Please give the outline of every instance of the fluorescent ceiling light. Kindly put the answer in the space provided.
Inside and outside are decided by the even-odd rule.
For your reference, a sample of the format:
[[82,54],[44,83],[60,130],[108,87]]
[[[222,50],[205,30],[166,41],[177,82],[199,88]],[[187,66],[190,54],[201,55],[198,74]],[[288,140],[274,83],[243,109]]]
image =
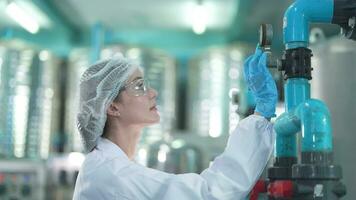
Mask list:
[[39,25],[37,21],[29,14],[22,8],[19,6],[13,1],[9,3],[6,8],[6,13],[15,21],[25,29],[29,32],[33,34],[37,33],[39,30]]
[[208,17],[208,13],[206,7],[202,4],[198,4],[196,5],[195,6],[193,10],[192,8],[193,13],[192,14],[192,28],[195,34],[203,34],[206,30],[207,23]]

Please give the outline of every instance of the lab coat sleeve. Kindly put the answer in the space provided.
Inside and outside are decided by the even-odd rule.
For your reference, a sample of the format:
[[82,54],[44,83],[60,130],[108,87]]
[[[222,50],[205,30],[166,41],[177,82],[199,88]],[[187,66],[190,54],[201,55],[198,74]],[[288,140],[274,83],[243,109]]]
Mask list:
[[200,174],[184,174],[175,176],[166,187],[163,199],[173,199],[178,194],[182,195],[179,199],[240,199],[244,199],[248,194],[261,174],[267,163],[273,151],[274,142],[275,138],[275,134],[272,123],[261,116],[253,115],[241,121],[230,135],[225,151],[213,161],[212,165]]

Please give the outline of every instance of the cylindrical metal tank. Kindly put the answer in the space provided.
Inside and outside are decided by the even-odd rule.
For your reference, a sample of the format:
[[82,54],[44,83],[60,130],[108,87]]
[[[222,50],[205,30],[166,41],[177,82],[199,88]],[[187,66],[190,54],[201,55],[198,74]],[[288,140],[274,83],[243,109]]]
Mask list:
[[67,74],[67,82],[65,110],[65,132],[67,136],[68,140],[68,144],[66,145],[65,150],[67,152],[75,151],[76,152],[80,152],[84,149],[81,139],[80,135],[78,131],[77,124],[76,115],[79,109],[79,81],[81,76],[84,72],[89,66],[89,50],[84,48],[78,49],[72,51],[69,57],[68,67]]
[[1,112],[0,125],[0,156],[4,158],[29,158],[34,159],[47,158],[50,150],[51,134],[58,131],[58,118],[56,110],[58,107],[58,82],[57,77],[58,63],[56,58],[46,51],[38,52],[25,47],[14,47],[7,45],[0,48],[0,72],[1,76],[0,81],[0,108]]
[[[156,142],[149,146],[148,150],[147,161],[147,166],[156,169],[171,173],[177,173],[175,174],[184,173],[200,173],[202,170],[202,153],[196,146],[189,144],[185,141],[181,139],[168,139],[166,140],[161,140]],[[141,151],[144,149],[140,149]]]
[[[157,102],[158,109],[161,117],[161,121],[159,124],[145,128],[142,134],[141,143],[150,143],[162,139],[164,134],[171,131],[175,127],[176,109],[176,72],[174,59],[165,53],[154,49],[144,49],[139,47],[135,47],[119,45],[111,45],[103,48],[100,53],[100,58],[105,59],[117,54],[121,54],[126,57],[135,60],[144,70],[145,77],[148,81],[151,87],[158,91]],[[68,135],[70,143],[67,151],[81,151],[83,147],[82,146],[76,124],[76,114],[78,110],[79,90],[79,80],[83,72],[89,65],[89,49],[77,49],[71,53],[68,74],[69,79],[68,84],[66,121],[66,131]]]
[[316,44],[310,47],[313,51],[312,64],[313,68],[311,84],[311,92],[312,98],[317,98],[322,100],[326,103],[330,110],[332,123],[334,147],[334,163],[342,165],[343,175],[342,182],[346,184],[347,192],[345,199],[356,199],[356,191],[352,189],[356,186],[356,174],[353,172],[356,167],[356,158],[354,154],[356,150],[355,146],[356,142],[356,123],[353,122],[356,118],[356,108],[355,104],[356,94],[356,42],[339,37],[336,37]]
[[242,82],[242,73],[243,61],[246,55],[246,48],[242,45],[238,45],[234,47],[218,48],[211,49],[196,58],[190,63],[188,71],[188,124],[189,128],[192,132],[201,136],[219,137],[220,136],[226,135],[234,129],[240,119],[239,115],[236,113],[239,104],[237,104],[231,100],[233,94],[239,93],[243,89],[244,85]]

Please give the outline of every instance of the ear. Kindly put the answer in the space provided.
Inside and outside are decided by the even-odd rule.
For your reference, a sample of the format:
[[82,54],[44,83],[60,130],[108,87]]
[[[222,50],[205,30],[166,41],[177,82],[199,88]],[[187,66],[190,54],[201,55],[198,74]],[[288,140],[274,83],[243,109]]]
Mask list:
[[107,110],[107,114],[111,116],[114,116],[119,117],[120,115],[120,111],[118,103],[112,102],[109,106]]

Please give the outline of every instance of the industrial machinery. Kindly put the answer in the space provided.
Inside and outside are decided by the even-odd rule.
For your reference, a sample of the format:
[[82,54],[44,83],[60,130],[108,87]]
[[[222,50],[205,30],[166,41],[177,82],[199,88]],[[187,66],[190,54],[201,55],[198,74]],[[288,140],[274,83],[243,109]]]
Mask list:
[[35,161],[27,160],[2,160],[0,163],[0,199],[7,200],[16,199],[20,200],[24,199],[29,200],[41,200],[45,199],[46,168],[44,162]]
[[51,52],[43,50],[39,51],[29,46],[10,42],[1,44],[0,49],[0,111],[1,111],[0,124],[0,200],[17,199],[40,200],[45,199],[46,179],[47,175],[46,170],[46,164],[44,160],[48,158],[51,152],[52,143],[53,139],[59,128],[59,82],[58,78],[59,60]]
[[[354,105],[356,86],[356,78],[355,80],[356,70],[355,66],[356,60],[356,41],[351,41],[341,36],[337,36],[326,40],[321,39],[319,42],[315,43],[310,46],[313,53],[312,61],[312,65],[315,66],[313,72],[313,78],[311,81],[311,96],[314,98],[319,98],[325,102],[329,109],[332,117],[333,139],[335,145],[333,149],[334,157],[334,162],[341,164],[344,175],[342,181],[348,188],[345,199],[356,199],[356,190],[349,189],[356,184],[356,175],[354,171],[356,167],[356,160],[354,154],[356,139],[354,132],[356,128],[356,123],[352,123],[356,117],[356,107]],[[342,81],[338,78],[335,77],[342,77]]]
[[[267,192],[269,199],[274,200],[294,199],[299,200],[313,199],[318,200],[332,200],[342,198],[346,193],[346,186],[339,181],[342,177],[342,171],[340,166],[334,164],[333,159],[332,132],[330,114],[328,108],[324,102],[310,97],[310,81],[312,77],[312,70],[311,63],[312,51],[308,48],[309,32],[309,23],[331,23],[341,25],[344,34],[347,38],[355,40],[355,33],[356,1],[352,0],[297,0],[286,10],[283,21],[283,32],[285,47],[284,57],[275,64],[283,73],[285,81],[284,89],[285,103],[285,112],[276,119],[275,130],[277,135],[275,149],[275,160],[273,166],[268,169],[268,182],[259,181],[252,192],[250,199],[257,199],[256,191]],[[269,26],[263,26],[262,30],[260,45],[269,44],[268,40]],[[298,143],[300,139],[300,148]],[[300,137],[296,137],[301,133]]]

